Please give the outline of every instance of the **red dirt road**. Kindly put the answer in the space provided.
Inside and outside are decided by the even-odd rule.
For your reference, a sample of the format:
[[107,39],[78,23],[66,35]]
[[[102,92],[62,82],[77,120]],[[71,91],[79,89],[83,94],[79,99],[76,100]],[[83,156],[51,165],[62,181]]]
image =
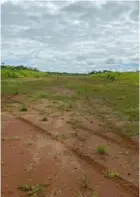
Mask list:
[[[20,118],[7,114],[2,114],[2,194],[5,197],[22,197],[26,195],[17,188],[22,184],[46,184],[47,186],[45,193],[46,197],[78,197],[79,192],[83,195],[87,195],[87,197],[91,195],[96,191],[100,197],[138,197],[138,152],[129,148],[122,144],[115,143],[111,138],[105,138],[97,135],[86,130],[79,129],[78,135],[73,132],[75,132],[69,124],[62,120],[57,120],[45,122],[41,122],[36,113],[33,115],[25,115]],[[104,171],[106,168],[113,169],[120,173],[120,179],[109,179],[104,177]],[[96,153],[96,146],[102,144],[108,144],[108,152],[107,156],[102,157]]]

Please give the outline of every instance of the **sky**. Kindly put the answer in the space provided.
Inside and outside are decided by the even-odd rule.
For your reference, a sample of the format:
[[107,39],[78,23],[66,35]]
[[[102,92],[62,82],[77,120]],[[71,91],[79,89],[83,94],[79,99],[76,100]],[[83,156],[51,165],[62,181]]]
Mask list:
[[76,72],[80,73],[89,72],[95,70],[109,70],[129,71],[138,69],[139,61],[139,30],[138,26],[139,22],[139,1],[101,1],[97,0],[83,1],[74,0],[56,1],[38,1],[32,0],[28,1],[18,0],[13,0],[9,1],[5,0],[1,0],[1,61],[7,64],[14,65],[18,65],[20,64],[32,67],[36,67],[40,70],[44,71],[69,72]]

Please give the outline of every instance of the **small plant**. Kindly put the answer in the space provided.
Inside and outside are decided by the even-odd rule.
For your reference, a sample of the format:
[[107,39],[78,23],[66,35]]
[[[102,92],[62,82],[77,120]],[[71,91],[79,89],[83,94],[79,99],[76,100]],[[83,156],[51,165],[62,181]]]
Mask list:
[[107,178],[119,178],[120,176],[120,175],[117,171],[111,170],[106,170],[104,173],[104,177]]
[[25,106],[22,106],[20,109],[20,111],[24,112],[28,110],[27,109]]
[[66,136],[62,134],[63,135],[57,135],[57,134],[53,136],[54,139],[59,140],[64,140],[68,138]]
[[46,186],[47,185],[42,184],[30,185],[24,184],[20,186],[19,187],[18,189],[24,192],[26,192],[27,196],[32,197],[44,197],[45,195],[44,194],[44,190]]
[[99,197],[98,193],[96,192],[94,192],[91,197]]
[[106,154],[107,153],[107,149],[106,145],[101,145],[96,148],[96,152],[102,154]]
[[41,92],[42,93],[38,94],[38,98],[45,98],[49,95],[47,93]]

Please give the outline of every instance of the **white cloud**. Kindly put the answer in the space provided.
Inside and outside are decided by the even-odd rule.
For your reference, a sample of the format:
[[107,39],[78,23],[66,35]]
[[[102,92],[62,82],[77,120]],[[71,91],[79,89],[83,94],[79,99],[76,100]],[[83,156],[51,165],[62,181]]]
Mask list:
[[[13,0],[11,1],[1,0],[1,22],[2,30],[1,28],[2,42],[2,61],[13,64],[19,61],[22,65],[25,61],[29,65],[34,65],[43,70],[49,70],[50,68],[54,71],[81,72],[87,72],[87,70],[98,69],[116,68],[116,64],[130,64],[133,70],[133,66],[131,63],[138,63],[138,1],[76,1],[31,1]],[[119,66],[123,69],[130,68],[126,66]]]

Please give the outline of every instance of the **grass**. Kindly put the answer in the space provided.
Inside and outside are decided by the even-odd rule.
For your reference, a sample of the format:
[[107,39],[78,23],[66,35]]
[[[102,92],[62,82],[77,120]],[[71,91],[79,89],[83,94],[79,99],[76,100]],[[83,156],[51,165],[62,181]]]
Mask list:
[[58,135],[57,134],[53,136],[53,139],[60,140],[64,140],[68,138],[63,134],[59,135]]
[[20,111],[25,112],[29,110],[24,106],[23,105],[20,109]]
[[106,170],[104,173],[104,177],[107,178],[119,178],[120,176],[120,175],[117,171],[111,170]]
[[65,100],[59,104],[58,103],[57,108],[63,111],[71,111],[73,109],[74,103],[72,103],[72,101],[68,99],[65,101]]
[[37,93],[35,97],[35,99],[41,99],[49,97],[48,96],[48,94],[43,92],[39,92],[41,93]]
[[[91,115],[102,122],[107,129],[111,128],[113,132],[118,132],[130,137],[138,135],[139,131],[139,123],[138,125],[139,117],[139,72],[123,72],[125,73],[111,72],[101,73],[86,75],[87,74],[79,75],[51,73],[43,73],[39,71],[33,70],[29,70],[21,68],[18,70],[8,67],[8,71],[1,69],[2,75],[1,87],[1,91],[2,97],[8,96],[12,96],[18,93],[20,95],[25,95],[26,103],[30,105],[32,103],[40,101],[43,99],[47,101],[53,102],[57,109],[63,112],[73,112],[73,114],[80,114],[83,118],[87,116]],[[56,91],[57,87],[59,89],[60,87],[64,89],[68,89],[74,93],[70,95],[62,92]],[[17,74],[17,78],[11,75],[5,75],[4,72],[8,72],[9,70]],[[113,129],[118,124],[122,122],[126,122],[127,123],[118,129]],[[29,72],[28,74],[21,77],[21,73],[25,72]],[[27,111],[27,109],[25,106],[20,109],[22,111]],[[38,73],[39,77],[35,77],[33,73]],[[74,115],[73,118],[74,119],[76,115]]]
[[11,137],[3,137],[2,139],[3,141],[10,140],[20,140],[22,138],[17,136],[13,136]]
[[107,146],[105,145],[101,145],[97,147],[96,148],[96,152],[100,154],[106,154],[107,152]]
[[45,197],[45,192],[44,192],[46,185],[42,184],[30,185],[25,184],[25,185],[18,186],[20,187],[18,189],[21,191],[25,192],[27,196],[32,197]]
[[1,73],[1,78],[4,79],[9,78],[7,79],[12,78],[18,78],[33,77],[37,77],[35,78],[47,76],[47,73],[39,72],[38,70],[31,68],[27,68],[22,66],[16,67],[8,66],[4,66],[3,68],[2,66]]
[[91,196],[92,197],[99,197],[98,193],[94,192]]

